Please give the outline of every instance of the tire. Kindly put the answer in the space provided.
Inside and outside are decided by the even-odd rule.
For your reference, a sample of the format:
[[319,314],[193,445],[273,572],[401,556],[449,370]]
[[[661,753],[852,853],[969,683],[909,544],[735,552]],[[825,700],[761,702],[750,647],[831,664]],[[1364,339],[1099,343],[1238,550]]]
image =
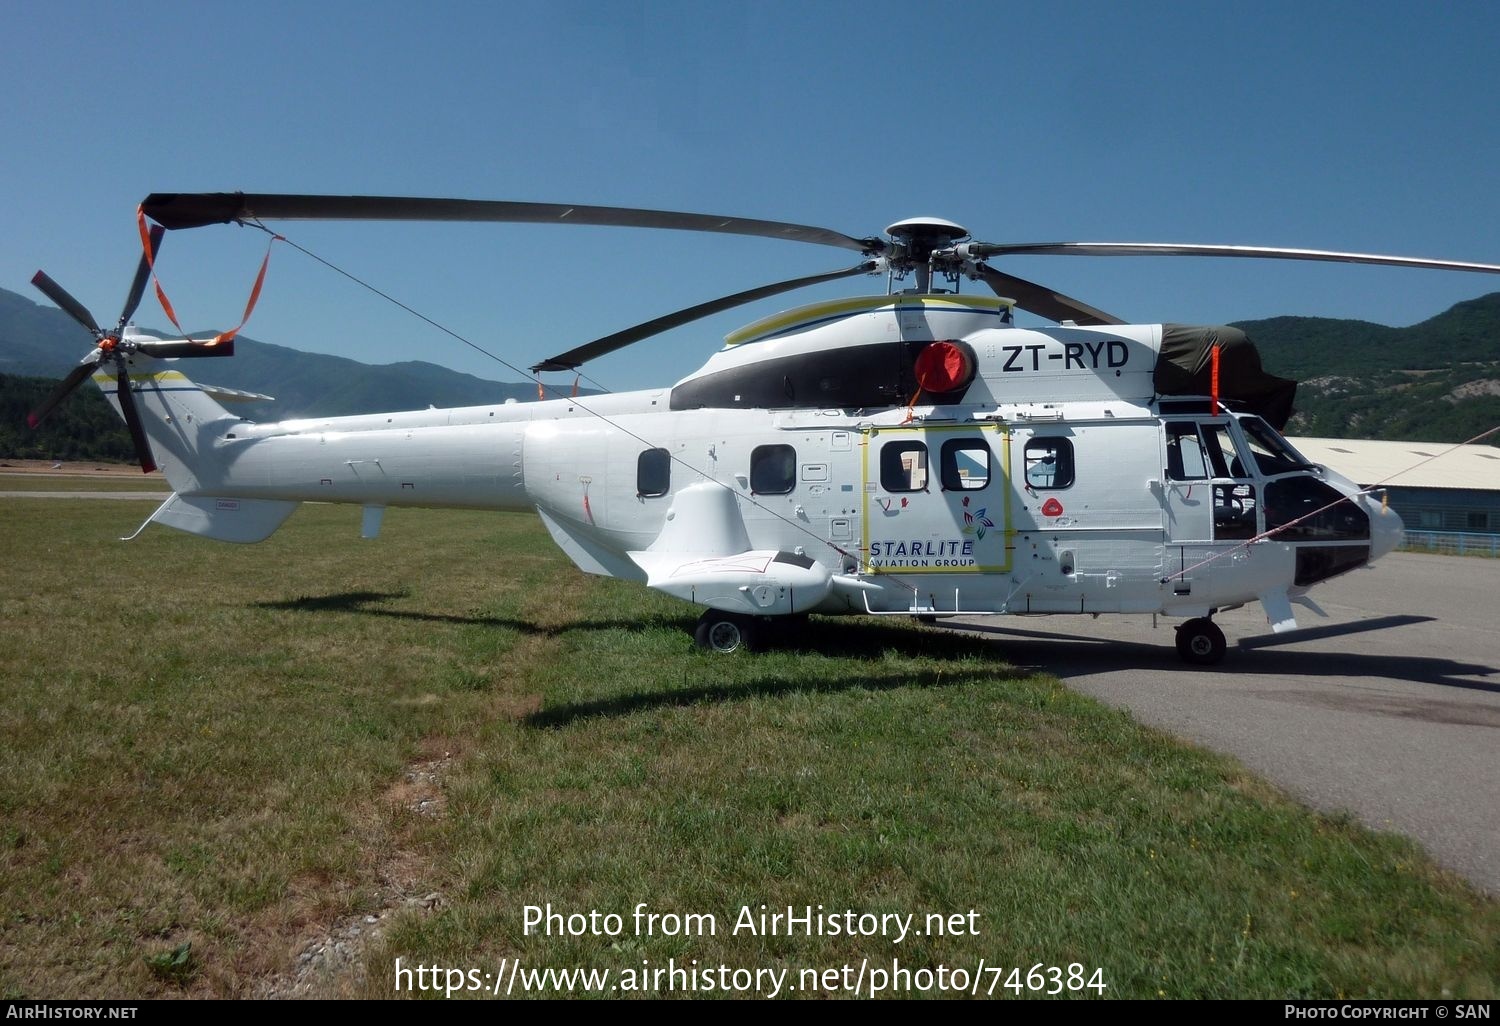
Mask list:
[[1213,621],[1207,618],[1194,618],[1177,627],[1176,646],[1180,657],[1186,662],[1197,665],[1215,665],[1224,657],[1227,646],[1224,634]]
[[740,650],[755,651],[758,644],[758,625],[752,617],[710,609],[701,616],[694,632],[694,640],[699,648],[714,653],[728,655]]

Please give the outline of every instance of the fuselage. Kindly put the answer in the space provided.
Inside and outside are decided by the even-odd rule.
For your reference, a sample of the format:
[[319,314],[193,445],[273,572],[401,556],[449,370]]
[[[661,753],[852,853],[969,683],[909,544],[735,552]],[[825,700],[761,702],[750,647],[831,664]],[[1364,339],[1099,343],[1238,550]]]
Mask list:
[[1211,396],[1162,394],[1163,325],[1016,328],[1003,301],[957,296],[887,296],[804,307],[744,328],[700,370],[670,388],[540,402],[258,424],[226,418],[171,416],[172,394],[156,374],[156,399],[167,415],[150,432],[170,481],[183,498],[352,502],[374,513],[390,505],[538,511],[554,538],[583,570],[645,581],[700,604],[770,615],[812,611],[890,613],[1163,613],[1188,617],[1259,598],[1273,623],[1290,622],[1289,603],[1314,583],[1379,558],[1400,539],[1400,519],[1339,475],[1304,462],[1262,415],[1225,410]]

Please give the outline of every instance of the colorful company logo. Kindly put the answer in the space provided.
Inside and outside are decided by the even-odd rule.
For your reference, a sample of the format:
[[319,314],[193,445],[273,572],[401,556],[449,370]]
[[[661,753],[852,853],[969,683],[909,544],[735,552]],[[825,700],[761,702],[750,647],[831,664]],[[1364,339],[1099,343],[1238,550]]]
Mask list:
[[983,540],[987,529],[993,529],[996,525],[987,516],[987,507],[983,507],[972,512],[967,508],[970,501],[967,496],[962,499],[963,508],[962,512],[964,523],[963,534],[975,534],[978,539]]

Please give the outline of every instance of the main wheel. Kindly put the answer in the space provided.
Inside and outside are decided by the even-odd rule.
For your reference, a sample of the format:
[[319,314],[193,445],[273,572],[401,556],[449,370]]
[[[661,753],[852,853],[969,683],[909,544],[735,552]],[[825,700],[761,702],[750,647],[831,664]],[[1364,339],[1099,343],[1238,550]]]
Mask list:
[[728,654],[742,649],[752,651],[756,649],[758,642],[759,626],[756,620],[744,615],[709,609],[700,618],[694,632],[695,643],[702,649],[722,654]]
[[1188,620],[1177,628],[1176,645],[1179,654],[1184,661],[1199,665],[1212,665],[1218,663],[1224,656],[1227,646],[1224,634],[1213,621],[1205,617]]

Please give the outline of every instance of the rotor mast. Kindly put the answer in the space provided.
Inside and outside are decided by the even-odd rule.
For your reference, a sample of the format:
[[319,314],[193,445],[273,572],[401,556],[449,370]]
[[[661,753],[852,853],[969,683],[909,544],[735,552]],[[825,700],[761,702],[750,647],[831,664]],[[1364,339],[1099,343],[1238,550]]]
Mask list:
[[968,231],[954,222],[934,217],[919,217],[896,222],[885,230],[895,243],[888,258],[893,280],[911,270],[915,276],[915,291],[920,294],[931,293],[934,268],[954,276],[960,268],[953,262],[951,247],[970,236]]

